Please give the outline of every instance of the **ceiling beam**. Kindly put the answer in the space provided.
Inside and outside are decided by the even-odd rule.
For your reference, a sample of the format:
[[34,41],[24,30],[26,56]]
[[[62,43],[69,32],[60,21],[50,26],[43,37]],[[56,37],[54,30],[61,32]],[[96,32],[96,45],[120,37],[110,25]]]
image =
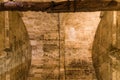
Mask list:
[[69,12],[87,12],[102,11],[111,11],[115,10],[120,11],[120,2],[114,1],[80,1],[81,0],[74,2],[75,1],[71,1],[67,2],[69,1],[53,2],[24,2],[20,1],[18,2],[14,1],[4,2],[0,2],[0,11],[40,11],[52,13],[56,13]]

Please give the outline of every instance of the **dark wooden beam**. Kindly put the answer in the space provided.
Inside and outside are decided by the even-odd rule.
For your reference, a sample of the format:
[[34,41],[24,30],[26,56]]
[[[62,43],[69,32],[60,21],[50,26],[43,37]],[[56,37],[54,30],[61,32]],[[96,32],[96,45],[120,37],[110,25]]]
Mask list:
[[0,11],[12,11],[10,10],[15,11],[40,11],[53,13],[64,12],[87,12],[102,11],[111,11],[115,10],[119,11],[120,9],[120,2],[114,1],[80,1],[81,0],[74,2],[75,1],[71,1],[67,2],[69,1],[55,2],[20,2],[22,1],[18,2],[11,1],[7,2],[0,2]]

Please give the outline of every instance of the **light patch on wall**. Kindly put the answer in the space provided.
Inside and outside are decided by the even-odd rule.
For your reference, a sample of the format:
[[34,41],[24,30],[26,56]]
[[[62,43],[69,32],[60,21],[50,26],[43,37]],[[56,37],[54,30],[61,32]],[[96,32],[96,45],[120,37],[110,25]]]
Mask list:
[[117,12],[115,11],[112,13],[114,14],[113,17],[113,24],[112,29],[113,27],[112,31],[113,35],[112,33],[112,45],[114,45],[115,47],[116,43],[116,35],[117,37],[116,33],[117,35],[116,31],[117,21]]
[[32,40],[30,41],[32,46],[36,46],[37,45],[37,41],[36,40]]
[[71,41],[76,41],[76,31],[74,27],[70,27],[68,33],[68,40]]

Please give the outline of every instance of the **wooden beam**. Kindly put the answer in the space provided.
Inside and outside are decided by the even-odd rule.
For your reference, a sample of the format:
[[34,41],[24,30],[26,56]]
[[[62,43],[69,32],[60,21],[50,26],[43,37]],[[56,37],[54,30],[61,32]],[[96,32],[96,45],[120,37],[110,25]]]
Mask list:
[[55,2],[24,2],[20,1],[18,2],[14,1],[10,1],[8,2],[0,2],[0,11],[12,11],[10,10],[15,11],[40,11],[53,13],[64,12],[87,12],[102,11],[111,11],[115,10],[119,11],[120,9],[120,2],[114,1],[75,1],[77,2],[72,1],[68,2],[69,1]]

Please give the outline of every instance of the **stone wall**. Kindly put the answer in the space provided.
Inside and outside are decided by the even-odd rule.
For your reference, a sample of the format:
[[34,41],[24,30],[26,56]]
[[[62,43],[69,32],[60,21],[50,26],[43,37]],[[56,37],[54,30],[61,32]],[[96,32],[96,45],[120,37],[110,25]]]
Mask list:
[[[30,36],[32,46],[33,50],[32,57],[32,63],[30,75],[29,79],[32,80],[35,78],[40,79],[56,79],[54,80],[59,79],[60,69],[59,70],[61,64],[61,67],[63,67],[63,63],[62,62],[60,63],[59,61],[64,59],[61,58],[60,60],[59,56],[64,52],[64,37],[63,30],[64,30],[60,25],[58,17],[58,15],[61,20],[61,15],[55,14],[51,14],[39,12],[38,13],[34,12],[26,12],[22,14],[24,15],[23,19],[26,24],[28,32]],[[41,76],[36,76],[39,75]],[[51,72],[52,70],[52,74]],[[30,22],[32,23],[29,23]],[[49,62],[46,62],[47,61]],[[38,70],[40,71],[37,71]],[[62,75],[62,72],[61,73]]]
[[1,17],[3,17],[4,18],[0,20],[1,21],[5,22],[6,24],[7,22],[7,26],[5,23],[5,27],[3,23],[1,23],[1,27],[3,27],[4,31],[3,30],[4,34],[3,35],[1,31],[0,35],[1,33],[4,39],[4,43],[2,41],[0,42],[4,44],[4,45],[5,46],[1,45],[0,46],[1,46],[5,47],[1,50],[2,55],[0,55],[0,73],[1,77],[0,75],[0,80],[26,80],[28,75],[29,69],[31,62],[31,48],[28,35],[27,31],[23,22],[18,12],[4,12],[2,13],[6,16],[3,16],[1,13]]
[[62,21],[61,27],[62,25],[65,29],[65,64],[66,68],[65,66],[66,74],[66,80],[72,80],[76,79],[85,80],[94,80],[95,78],[94,69],[92,65],[92,60],[91,56],[92,57],[91,53],[92,45],[94,39],[94,35],[96,31],[100,18],[99,17],[99,12],[95,12],[87,13],[82,12],[80,13],[71,13],[61,14],[65,17],[64,18]]
[[[99,22],[99,12],[93,13],[67,13],[53,14],[54,13],[50,14],[41,12],[24,12],[23,15],[23,19],[27,28],[28,32],[30,36],[33,52],[32,55],[32,64],[30,73],[29,78],[30,80],[37,79],[41,79],[46,80],[44,79],[49,79],[58,80],[60,76],[61,78],[61,80],[64,80],[65,76],[67,80],[81,79],[82,80],[90,80],[94,79],[94,71],[92,65],[91,52],[92,44],[97,26]],[[59,15],[59,19],[58,21],[58,17]],[[58,72],[61,71],[61,73]],[[70,74],[74,73],[73,74],[73,75]],[[60,41],[59,39],[60,37]]]

